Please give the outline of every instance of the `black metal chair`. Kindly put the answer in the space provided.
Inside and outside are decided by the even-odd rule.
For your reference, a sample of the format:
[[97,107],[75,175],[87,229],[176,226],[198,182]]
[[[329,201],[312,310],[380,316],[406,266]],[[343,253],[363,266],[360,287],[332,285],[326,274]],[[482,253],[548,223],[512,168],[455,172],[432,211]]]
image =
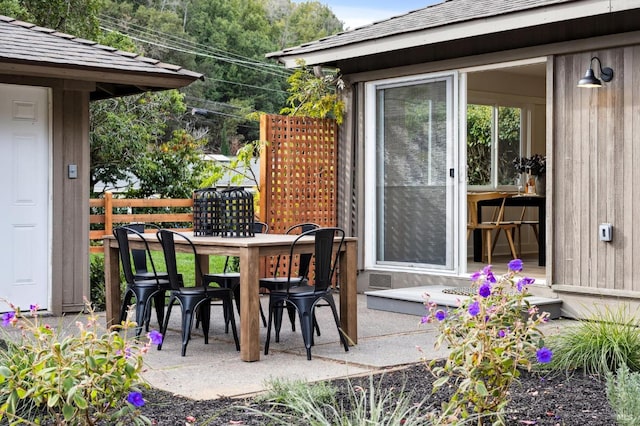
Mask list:
[[[298,272],[298,276],[294,277],[280,276],[280,271],[281,255],[277,256],[274,272],[272,277],[261,278],[259,282],[259,288],[270,291],[284,289],[288,281],[293,285],[300,285],[308,283],[308,275],[312,254],[306,253],[297,256]],[[286,230],[285,234],[300,234],[320,227],[317,223],[306,222],[293,225]],[[279,335],[281,327],[282,317],[278,314],[275,319],[276,338],[275,341],[279,343]],[[292,331],[295,331],[295,308],[288,307],[288,313],[291,323]],[[320,336],[320,331],[318,325],[314,323],[318,336]]]
[[[345,231],[339,228],[329,227],[314,229],[300,234],[293,242],[290,249],[287,279],[285,288],[271,291],[269,295],[269,316],[264,354],[267,355],[269,349],[271,329],[276,312],[281,311],[288,305],[294,306],[299,316],[303,338],[307,354],[307,359],[311,361],[311,347],[313,343],[313,328],[315,307],[322,301],[326,302],[331,308],[337,330],[346,352],[349,350],[347,340],[342,332],[333,295],[332,281],[335,274],[339,256],[345,237]],[[314,236],[314,274],[313,285],[295,285],[297,275],[292,275],[292,259],[299,246],[300,240],[310,236]]]
[[[151,300],[155,304],[157,319],[160,326],[163,324],[165,300],[166,293],[171,287],[166,275],[162,277],[157,272],[151,256],[148,244],[140,232],[127,226],[114,228],[113,233],[118,243],[120,257],[126,283],[120,314],[119,323],[125,321],[133,296],[136,300],[135,316],[137,325],[136,330],[136,337],[141,334],[144,325],[148,331],[151,313]],[[145,279],[136,279],[132,266],[132,258],[134,250],[130,250],[129,239],[131,233],[141,238],[145,245],[145,258],[148,253],[152,269],[151,276]]]
[[[221,287],[231,289],[233,293],[237,312],[240,313],[240,272],[230,270],[230,263],[234,258],[227,255],[222,273],[211,273],[203,275],[203,284],[206,285],[216,284]],[[269,229],[269,225],[263,222],[256,221],[253,226],[253,233],[268,233]],[[260,307],[260,311],[264,326],[266,327],[266,319],[261,306]],[[228,332],[229,317],[225,317],[225,332]],[[200,320],[196,320],[196,328],[197,328]]]
[[[177,302],[181,305],[182,319],[181,329],[182,335],[182,344],[181,355],[185,356],[187,345],[190,339],[194,313],[197,310],[202,323],[205,344],[208,344],[208,336],[210,321],[211,299],[218,299],[222,301],[225,319],[228,315],[230,321],[236,348],[239,352],[240,349],[232,303],[233,294],[230,288],[210,287],[204,285],[189,287],[184,286],[182,274],[178,274],[175,245],[175,237],[184,239],[190,247],[194,255],[196,282],[201,281],[202,274],[195,246],[189,238],[179,233],[167,230],[161,230],[156,234],[162,246],[171,288],[169,302],[161,333],[164,341],[173,305]],[[158,351],[163,347],[160,343]]]

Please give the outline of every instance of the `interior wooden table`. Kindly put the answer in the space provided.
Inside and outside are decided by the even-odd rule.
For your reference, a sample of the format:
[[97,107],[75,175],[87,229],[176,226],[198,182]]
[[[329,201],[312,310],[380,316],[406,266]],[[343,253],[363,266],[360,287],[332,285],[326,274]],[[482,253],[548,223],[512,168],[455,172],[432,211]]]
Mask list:
[[[259,261],[262,256],[288,255],[292,241],[298,236],[277,234],[257,234],[253,237],[245,237],[239,238],[231,237],[209,236],[195,237],[192,232],[184,232],[195,244],[203,266],[203,273],[208,272],[208,255],[239,256],[240,278],[240,356],[243,361],[258,361],[260,356],[259,273]],[[346,334],[350,343],[357,344],[357,264],[356,260],[357,238],[347,237],[342,247],[339,262],[339,309],[342,329]],[[121,301],[119,252],[117,242],[113,236],[105,236],[104,243],[106,310],[107,326],[115,324],[118,320]],[[144,234],[151,250],[162,250],[155,234]],[[302,238],[306,242],[300,245],[300,252],[313,252],[314,238]],[[130,248],[144,248],[144,244],[138,236],[130,236]],[[176,239],[176,252],[191,252],[184,240]]]

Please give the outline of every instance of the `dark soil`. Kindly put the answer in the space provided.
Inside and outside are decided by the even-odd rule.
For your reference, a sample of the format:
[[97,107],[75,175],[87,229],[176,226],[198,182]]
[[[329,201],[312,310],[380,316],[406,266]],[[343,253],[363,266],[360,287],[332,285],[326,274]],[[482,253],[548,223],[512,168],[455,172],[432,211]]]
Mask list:
[[[513,384],[510,393],[511,400],[507,407],[506,421],[508,425],[591,426],[615,425],[614,414],[607,401],[605,390],[605,382],[579,373],[569,376],[556,374],[552,376],[523,372],[518,382]],[[146,404],[141,411],[156,425],[184,425],[188,416],[195,418],[195,425],[268,425],[269,420],[253,410],[267,412],[275,409],[267,403],[256,398],[244,399],[234,399],[226,398],[203,401],[194,401],[154,389],[144,391]],[[383,389],[404,389],[404,393],[412,393],[411,399],[416,403],[428,396],[425,412],[438,406],[449,397],[448,393],[443,390],[431,395],[433,378],[422,363],[401,369],[385,372],[381,377]],[[342,379],[330,382],[339,388],[338,399],[346,404],[349,399],[349,381]],[[369,376],[349,379],[352,386],[359,385],[366,390],[370,388]],[[379,378],[375,377],[374,384],[379,385]]]

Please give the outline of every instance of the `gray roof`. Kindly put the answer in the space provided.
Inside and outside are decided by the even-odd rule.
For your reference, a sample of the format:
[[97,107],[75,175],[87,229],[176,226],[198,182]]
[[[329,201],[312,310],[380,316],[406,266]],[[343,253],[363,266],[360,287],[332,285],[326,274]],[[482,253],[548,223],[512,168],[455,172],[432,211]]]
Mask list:
[[[0,15],[0,63],[10,63],[46,67],[54,74],[59,70],[67,77],[116,84],[120,87],[110,87],[123,93],[111,93],[116,96],[148,90],[158,90],[181,87],[203,77],[202,74],[190,71],[179,66],[168,64],[133,53],[122,51],[87,40]],[[134,82],[123,82],[121,74],[130,74],[129,81],[144,76],[145,80],[136,90]],[[70,74],[68,70],[74,70],[81,73]],[[106,93],[96,97],[107,97]],[[120,77],[114,76],[120,73]]]
[[558,4],[576,2],[581,0],[446,0],[446,1],[423,8],[352,30],[295,47],[289,48],[276,52],[269,53],[267,57],[277,57],[297,55],[380,39],[396,35],[426,30],[476,20],[483,20],[489,18]]

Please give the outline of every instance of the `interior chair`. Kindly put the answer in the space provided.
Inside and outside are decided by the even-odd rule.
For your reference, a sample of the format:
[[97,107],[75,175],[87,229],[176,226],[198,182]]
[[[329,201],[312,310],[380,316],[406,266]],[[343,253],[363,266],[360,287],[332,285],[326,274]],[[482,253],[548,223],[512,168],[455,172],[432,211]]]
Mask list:
[[539,235],[538,231],[539,225],[539,220],[533,220],[525,219],[526,215],[526,211],[527,207],[524,206],[521,213],[519,220],[514,221],[518,245],[518,253],[521,258],[522,254],[522,244],[521,231],[523,226],[529,226],[531,227],[537,242],[539,245]]
[[[267,355],[269,349],[271,330],[276,312],[281,311],[290,305],[296,309],[300,320],[302,334],[307,354],[307,359],[311,361],[311,347],[313,343],[313,326],[315,309],[319,302],[325,301],[331,308],[336,327],[345,351],[349,350],[346,338],[342,332],[333,295],[332,281],[334,277],[340,253],[345,237],[345,233],[343,229],[332,227],[314,229],[302,233],[292,242],[289,255],[287,278],[284,288],[272,290],[269,294],[269,315],[264,353]],[[293,269],[291,260],[296,252],[300,250],[300,240],[309,236],[314,236],[314,244],[313,255],[315,259],[313,285],[295,285],[299,276]]]
[[[159,230],[157,235],[162,247],[165,259],[167,272],[169,276],[170,288],[170,296],[167,310],[161,332],[163,336],[163,343],[166,339],[166,333],[173,305],[177,302],[181,305],[182,320],[181,327],[182,340],[181,355],[185,357],[187,345],[191,337],[191,329],[193,322],[194,312],[198,312],[201,320],[205,343],[208,344],[208,335],[210,323],[211,299],[221,299],[225,317],[229,316],[231,326],[236,347],[239,352],[240,348],[232,305],[233,294],[231,289],[219,287],[209,287],[204,285],[191,287],[185,287],[182,275],[178,272],[177,265],[175,243],[176,238],[182,238],[190,248],[194,256],[196,278],[196,282],[201,282],[202,274],[195,246],[189,238],[179,233],[167,230]],[[158,350],[162,349],[162,343],[158,346]]]
[[[487,261],[490,265],[492,262],[492,253],[495,245],[492,236],[493,231],[496,231],[496,239],[500,231],[504,231],[510,248],[511,253],[514,259],[517,258],[513,237],[516,226],[514,222],[504,221],[505,200],[510,194],[498,192],[480,192],[476,193],[467,193],[467,210],[468,214],[467,233],[468,240],[472,231],[477,230],[481,231],[483,247],[483,259],[486,248]],[[494,213],[490,221],[478,222],[478,211],[480,202],[486,200],[494,200],[501,199],[500,205],[494,209]]]
[[[297,256],[297,259],[289,260],[295,262],[297,260],[298,269],[297,276],[293,277],[281,276],[280,266],[281,262],[281,255],[277,256],[274,272],[272,277],[261,278],[259,282],[259,288],[270,291],[283,289],[289,281],[293,285],[300,285],[307,284],[312,253],[304,253]],[[317,223],[306,222],[294,225],[285,230],[285,234],[300,234],[320,227]],[[278,311],[275,320],[276,340],[274,341],[279,342],[279,336],[282,320],[281,311]],[[287,310],[291,323],[292,331],[295,331],[295,316],[296,314],[294,306],[289,306]],[[314,320],[314,326],[319,337],[320,333],[319,327]]]
[[[120,313],[119,324],[125,321],[133,296],[136,300],[135,315],[137,325],[136,330],[136,337],[141,334],[144,325],[148,331],[151,313],[151,300],[155,304],[157,319],[160,327],[163,323],[166,292],[171,288],[167,276],[161,277],[157,272],[151,256],[148,244],[141,233],[130,227],[122,226],[114,229],[113,233],[118,243],[119,253],[126,283]],[[145,245],[145,257],[149,254],[152,276],[145,279],[136,279],[132,266],[132,257],[134,250],[130,250],[129,239],[129,234],[134,234],[141,238]]]
[[[210,285],[214,283],[221,287],[231,289],[233,293],[237,312],[240,313],[240,273],[236,271],[230,271],[230,263],[234,258],[227,255],[222,273],[211,273],[203,275],[203,285]],[[255,221],[253,227],[253,233],[268,233],[269,229],[269,225],[263,222]],[[260,307],[260,312],[264,326],[266,327],[266,319],[261,306]],[[229,318],[225,315],[225,332],[228,332]],[[199,324],[199,317],[196,321],[196,329]]]

